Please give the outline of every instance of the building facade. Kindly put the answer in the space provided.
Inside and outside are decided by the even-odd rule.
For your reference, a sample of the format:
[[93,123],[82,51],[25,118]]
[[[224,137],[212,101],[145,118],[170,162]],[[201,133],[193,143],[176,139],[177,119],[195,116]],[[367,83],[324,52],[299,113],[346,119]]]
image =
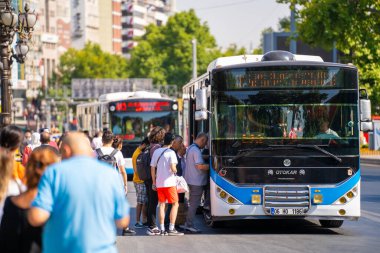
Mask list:
[[176,0],[123,0],[122,3],[122,52],[125,57],[129,57],[130,51],[137,44],[136,37],[144,36],[145,32],[145,27],[150,24],[155,24],[159,26],[164,25],[167,21],[170,15],[174,14],[176,7]]

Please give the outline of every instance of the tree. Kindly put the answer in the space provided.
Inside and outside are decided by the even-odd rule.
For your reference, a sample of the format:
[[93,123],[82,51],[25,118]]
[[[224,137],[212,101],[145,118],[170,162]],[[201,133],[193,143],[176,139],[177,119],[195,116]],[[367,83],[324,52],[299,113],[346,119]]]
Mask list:
[[78,50],[71,48],[60,57],[60,63],[57,70],[54,74],[50,84],[54,84],[56,82],[67,85],[71,84],[71,78],[126,78],[128,75],[127,70],[127,60],[121,56],[112,54],[102,51],[99,45],[88,42],[82,50]]
[[140,39],[138,44],[131,53],[130,65],[131,77],[137,77],[152,78],[154,83],[163,84],[175,84],[181,87],[191,79],[192,73],[192,45],[191,41],[195,38],[197,41],[197,66],[198,74],[206,72],[207,67],[210,62],[221,55],[220,50],[217,48],[215,39],[210,33],[207,23],[202,23],[193,10],[178,13],[168,19],[167,25],[161,26],[149,25],[146,29],[146,34]]
[[235,44],[231,44],[222,54],[222,56],[229,56],[242,55],[247,53],[245,48],[244,47],[238,48],[239,47]]
[[344,62],[351,62],[359,68],[361,86],[367,87],[374,101],[380,101],[380,95],[378,86],[380,83],[379,71],[380,53],[380,1],[376,0],[315,0],[311,1],[301,0],[276,0],[280,3],[289,3],[291,7],[297,6],[296,10],[297,24],[297,32],[302,41],[308,44],[322,47],[326,49],[332,49],[335,43],[337,49],[345,54]]

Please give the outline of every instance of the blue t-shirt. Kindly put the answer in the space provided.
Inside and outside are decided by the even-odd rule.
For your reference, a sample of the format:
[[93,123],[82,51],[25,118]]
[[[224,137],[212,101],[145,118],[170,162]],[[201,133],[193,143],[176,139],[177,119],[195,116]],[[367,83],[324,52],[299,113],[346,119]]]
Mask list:
[[53,165],[48,168],[41,178],[38,188],[38,194],[31,206],[40,208],[49,212],[50,216],[43,230],[43,252],[60,252],[64,253],[71,252],[117,252],[116,245],[116,227],[115,220],[123,218],[129,215],[129,206],[124,193],[123,189],[120,185],[118,175],[111,167],[98,161],[94,158],[81,156],[77,156]]

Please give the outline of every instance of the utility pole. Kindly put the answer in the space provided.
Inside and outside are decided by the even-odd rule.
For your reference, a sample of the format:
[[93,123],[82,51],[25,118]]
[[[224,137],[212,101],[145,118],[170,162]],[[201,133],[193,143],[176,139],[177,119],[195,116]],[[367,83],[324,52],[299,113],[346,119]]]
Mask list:
[[295,14],[295,4],[291,4],[290,8],[291,10],[290,26],[291,30],[291,35],[290,48],[290,52],[294,54],[298,53],[297,52],[296,35],[296,31]]
[[192,78],[195,79],[197,78],[197,50],[196,52],[197,41],[196,39],[192,39],[193,57],[193,73]]

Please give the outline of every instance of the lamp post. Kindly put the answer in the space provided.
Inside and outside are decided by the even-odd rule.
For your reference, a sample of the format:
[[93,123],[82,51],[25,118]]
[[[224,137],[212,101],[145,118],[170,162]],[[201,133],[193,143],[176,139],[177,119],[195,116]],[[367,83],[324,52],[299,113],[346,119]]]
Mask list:
[[[30,12],[28,4],[25,5],[24,12],[21,12],[17,15],[11,5],[10,0],[0,0],[1,7],[0,10],[0,50],[1,90],[1,105],[0,124],[2,127],[11,124],[11,91],[10,74],[13,57],[18,63],[23,63],[29,50],[27,43],[31,38],[33,27],[37,20],[37,14]],[[18,40],[15,47],[15,53],[10,47],[16,34],[17,34]]]

